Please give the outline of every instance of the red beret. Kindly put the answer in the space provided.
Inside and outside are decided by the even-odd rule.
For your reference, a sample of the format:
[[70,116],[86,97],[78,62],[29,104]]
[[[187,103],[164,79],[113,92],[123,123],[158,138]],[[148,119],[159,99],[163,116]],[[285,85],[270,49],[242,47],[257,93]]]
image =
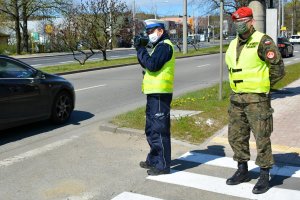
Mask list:
[[232,19],[235,20],[248,17],[253,17],[253,13],[251,8],[247,7],[242,7],[240,8],[232,14]]

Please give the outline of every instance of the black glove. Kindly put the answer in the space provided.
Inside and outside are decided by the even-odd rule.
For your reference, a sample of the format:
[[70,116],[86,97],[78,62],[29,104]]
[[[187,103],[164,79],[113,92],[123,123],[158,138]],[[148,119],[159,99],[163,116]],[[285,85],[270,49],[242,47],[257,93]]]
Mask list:
[[133,45],[137,51],[141,46],[141,36],[135,36],[134,39],[134,45]]
[[140,47],[146,47],[149,42],[149,38],[148,37],[144,37],[139,35],[137,36],[135,36],[134,41],[134,46],[137,51]]

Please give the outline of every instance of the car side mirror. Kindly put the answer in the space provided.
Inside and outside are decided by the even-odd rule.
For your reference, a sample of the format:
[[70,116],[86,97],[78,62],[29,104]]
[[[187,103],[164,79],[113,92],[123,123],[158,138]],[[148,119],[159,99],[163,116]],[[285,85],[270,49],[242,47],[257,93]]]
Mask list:
[[47,78],[46,77],[45,74],[41,71],[37,71],[36,76],[36,78],[43,79]]

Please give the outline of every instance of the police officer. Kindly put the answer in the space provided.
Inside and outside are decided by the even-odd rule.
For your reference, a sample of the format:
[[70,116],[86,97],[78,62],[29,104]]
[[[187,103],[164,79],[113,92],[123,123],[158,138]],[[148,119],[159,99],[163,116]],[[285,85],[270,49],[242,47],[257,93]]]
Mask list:
[[148,175],[153,175],[166,174],[170,172],[171,154],[170,129],[170,106],[172,99],[174,76],[175,59],[173,46],[165,29],[163,21],[155,20],[145,20],[146,32],[153,47],[153,49],[150,55],[139,38],[135,39],[134,43],[137,53],[138,60],[144,70],[144,74],[142,86],[142,92],[147,95],[146,114],[146,122],[145,131],[150,150],[145,161],[140,161],[140,167],[148,169],[147,171]]
[[260,174],[259,179],[252,191],[255,194],[260,194],[266,192],[269,188],[269,170],[274,163],[272,154],[270,137],[273,127],[272,115],[273,111],[270,104],[270,88],[284,76],[284,65],[280,54],[276,45],[270,37],[260,32],[255,30],[253,26],[254,22],[252,10],[247,7],[242,7],[232,14],[232,18],[237,30],[238,36],[230,44],[226,54],[226,61],[229,71],[229,79],[232,92],[230,99],[230,105],[228,110],[229,116],[228,139],[234,154],[233,159],[238,162],[238,169],[231,178],[227,179],[226,183],[229,185],[236,185],[246,181],[250,181],[247,162],[250,158],[249,144],[250,132],[252,130],[256,142],[257,154],[256,163],[260,168]]

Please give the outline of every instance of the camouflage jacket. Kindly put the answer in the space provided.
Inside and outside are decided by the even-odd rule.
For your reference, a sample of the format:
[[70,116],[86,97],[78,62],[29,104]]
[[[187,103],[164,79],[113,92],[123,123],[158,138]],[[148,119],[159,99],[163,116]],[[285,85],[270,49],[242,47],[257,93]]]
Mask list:
[[[272,39],[272,38],[267,35],[265,35],[261,40],[258,49],[258,55],[260,58],[262,60],[269,63],[270,65],[269,73],[270,77],[270,81],[271,87],[277,82],[281,79],[282,79],[285,74],[284,69],[284,65],[281,54],[280,53],[276,45]],[[233,92],[231,96],[231,101],[242,103],[259,102],[269,100],[270,97],[269,94],[259,94],[247,93],[237,94]],[[240,37],[238,37],[237,54],[237,59],[236,57],[237,61],[239,57],[242,50],[248,39],[256,30],[252,27],[250,34],[250,35],[247,39],[243,39]]]

